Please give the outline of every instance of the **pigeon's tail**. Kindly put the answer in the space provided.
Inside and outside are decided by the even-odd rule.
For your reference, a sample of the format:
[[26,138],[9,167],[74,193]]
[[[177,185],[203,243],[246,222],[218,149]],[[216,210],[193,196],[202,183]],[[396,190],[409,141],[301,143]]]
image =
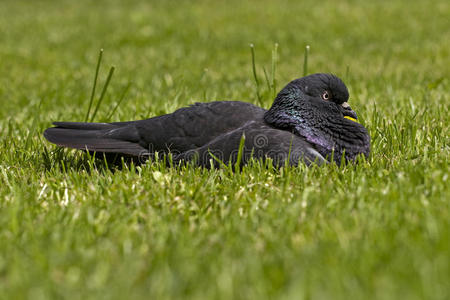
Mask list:
[[100,153],[115,153],[125,155],[138,157],[142,155],[146,155],[148,151],[143,146],[139,144],[139,136],[137,130],[132,122],[114,123],[92,123],[70,122],[54,122],[55,127],[46,129],[43,136],[49,141],[60,146]]

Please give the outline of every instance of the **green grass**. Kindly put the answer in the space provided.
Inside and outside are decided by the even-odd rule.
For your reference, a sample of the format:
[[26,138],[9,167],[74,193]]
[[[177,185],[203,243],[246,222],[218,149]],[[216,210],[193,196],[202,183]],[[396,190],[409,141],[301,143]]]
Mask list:
[[[448,1],[265,1],[188,1],[1,1],[0,10],[0,299],[126,299],[450,299],[449,123],[450,7]],[[268,109],[272,101],[273,85],[278,89],[293,79],[303,75],[305,45],[309,45],[308,72],[332,72],[345,79],[351,94],[350,102],[372,136],[372,156],[359,165],[269,169],[255,163],[234,174],[229,169],[209,170],[191,167],[169,169],[158,163],[114,168],[76,151],[58,149],[43,139],[41,132],[56,120],[84,121],[88,109],[99,49],[105,49],[91,116],[112,65],[116,69],[94,121],[123,121],[161,115],[194,102],[230,99],[259,103]],[[260,84],[257,95],[249,43],[254,43],[256,73]],[[129,85],[122,102],[115,108]]]

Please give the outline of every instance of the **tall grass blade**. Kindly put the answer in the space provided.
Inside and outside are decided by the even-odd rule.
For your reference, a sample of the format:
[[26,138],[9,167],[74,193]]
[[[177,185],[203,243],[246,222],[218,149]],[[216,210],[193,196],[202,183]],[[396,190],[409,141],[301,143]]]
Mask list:
[[97,113],[103,99],[110,82],[111,79],[114,72],[115,68],[113,65],[110,70],[104,86],[99,99],[96,106],[90,121],[91,122],[93,121]]
[[89,118],[90,113],[93,102],[94,97],[96,89],[97,82],[98,76],[99,71],[103,54],[103,49],[100,49],[97,63],[95,75],[93,85],[90,99],[89,104],[88,110],[85,117],[85,122],[87,122]]
[[306,45],[305,50],[304,57],[303,72],[303,76],[306,76],[308,73],[308,58],[310,47],[309,45]]
[[265,67],[263,67],[263,71],[265,78],[267,86],[267,87],[270,93],[271,88],[271,84],[269,78]]
[[235,166],[235,172],[239,172],[240,171],[240,167],[242,160],[243,153],[244,151],[245,139],[245,135],[244,133],[241,137],[239,147],[237,159],[234,168]]
[[124,99],[126,95],[132,84],[130,81],[124,89],[119,99],[119,100],[115,106],[112,110],[107,116],[106,118],[106,122],[109,122],[112,117],[121,103]]
[[278,43],[275,43],[274,48],[272,52],[272,80],[271,85],[273,98],[277,97],[276,96],[277,89],[276,84],[276,68],[278,56]]
[[259,81],[257,75],[256,70],[255,59],[255,55],[254,46],[255,45],[251,44],[250,45],[252,60],[252,69],[255,82],[256,86],[256,93],[259,105],[262,106],[262,101],[260,93]]

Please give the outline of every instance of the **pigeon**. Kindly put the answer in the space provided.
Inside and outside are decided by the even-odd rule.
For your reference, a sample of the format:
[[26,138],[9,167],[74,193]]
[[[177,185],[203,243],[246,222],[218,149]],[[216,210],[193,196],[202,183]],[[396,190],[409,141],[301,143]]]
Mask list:
[[55,127],[44,130],[44,137],[50,142],[59,146],[83,150],[101,154],[132,158],[142,163],[150,158],[160,158],[169,155],[171,163],[191,162],[196,165],[208,168],[222,164],[246,164],[253,159],[270,161],[277,166],[291,165],[296,166],[301,163],[308,165],[333,162],[338,163],[356,161],[358,156],[368,157],[370,150],[370,137],[366,128],[358,122],[357,116],[348,103],[349,92],[342,80],[333,74],[317,73],[290,81],[278,94],[269,110],[248,103],[239,101],[219,101],[204,103],[196,103],[190,106],[181,108],[172,113],[136,121],[105,123],[67,122],[54,122]]

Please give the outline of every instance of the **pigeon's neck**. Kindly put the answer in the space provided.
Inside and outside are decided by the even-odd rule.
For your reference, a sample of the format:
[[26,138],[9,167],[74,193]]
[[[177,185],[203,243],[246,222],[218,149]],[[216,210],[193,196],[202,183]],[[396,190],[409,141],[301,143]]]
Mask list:
[[265,113],[264,120],[272,126],[280,129],[289,130],[298,135],[303,137],[316,148],[321,155],[340,164],[343,153],[345,156],[345,160],[354,160],[359,153],[368,156],[370,149],[370,139],[366,129],[361,125],[346,119],[338,120],[320,119],[313,111],[309,111],[304,108],[298,109],[291,107],[287,109],[281,109],[273,106],[270,110]]

